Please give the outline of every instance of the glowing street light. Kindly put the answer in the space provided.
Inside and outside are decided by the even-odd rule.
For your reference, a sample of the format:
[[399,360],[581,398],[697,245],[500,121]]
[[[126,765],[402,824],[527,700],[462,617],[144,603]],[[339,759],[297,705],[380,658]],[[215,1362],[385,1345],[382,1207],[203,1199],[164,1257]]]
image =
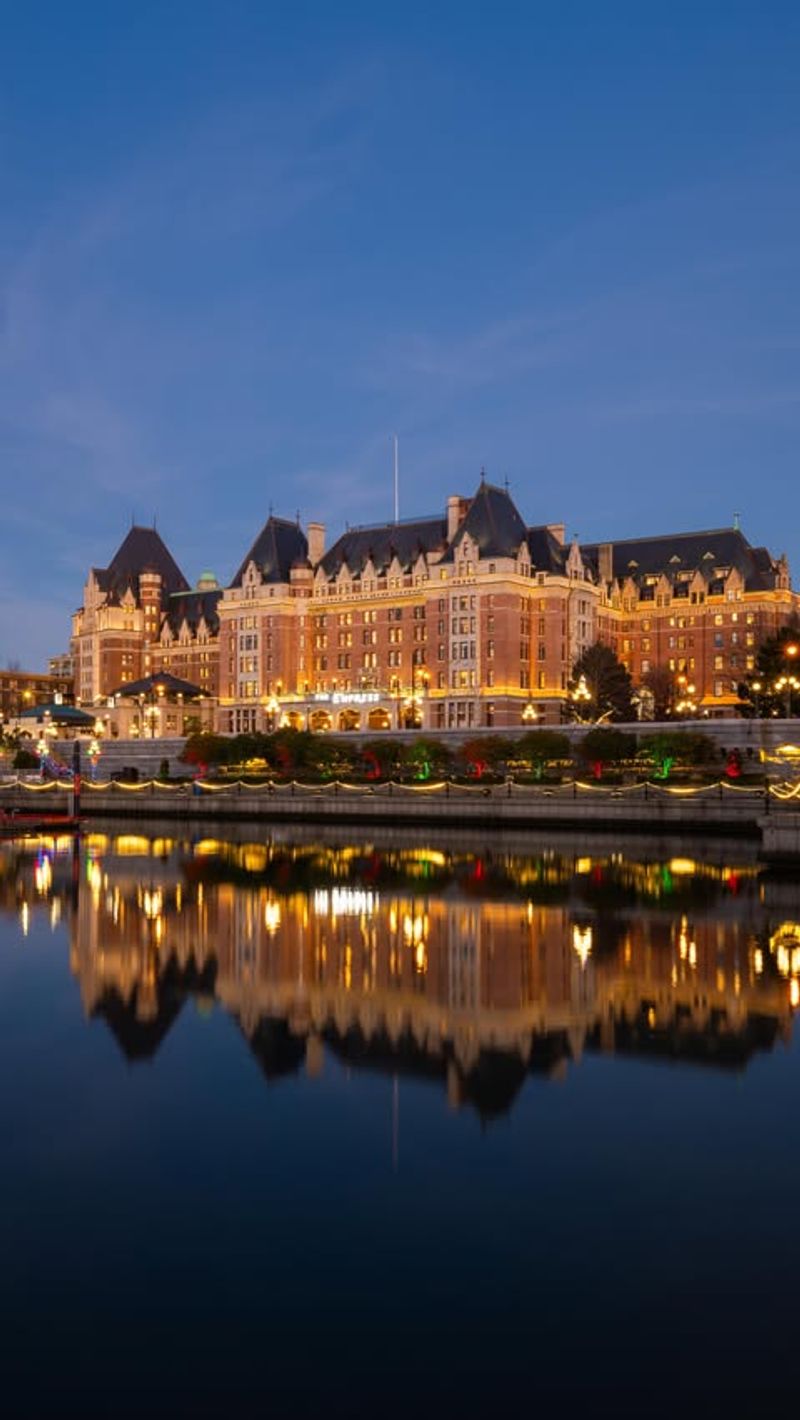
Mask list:
[[582,711],[587,710],[593,698],[590,690],[587,684],[585,675],[581,674],[577,685],[571,694],[571,697],[575,708],[576,718],[581,722],[585,724],[587,717]]
[[694,697],[696,693],[696,686],[689,682],[685,674],[677,676],[678,698],[675,708],[677,714],[689,716],[695,713],[697,708],[697,703]]
[[792,695],[800,690],[800,679],[793,675],[782,675],[775,683],[775,691],[779,694],[785,694],[785,719],[791,718],[791,711]]

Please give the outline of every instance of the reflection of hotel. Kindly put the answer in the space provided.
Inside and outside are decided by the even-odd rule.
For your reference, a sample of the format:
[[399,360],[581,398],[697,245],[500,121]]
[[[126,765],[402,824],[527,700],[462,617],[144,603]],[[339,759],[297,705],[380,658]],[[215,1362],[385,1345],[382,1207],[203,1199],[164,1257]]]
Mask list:
[[471,499],[453,495],[442,515],[345,531],[326,551],[324,526],[269,517],[225,591],[206,573],[193,591],[155,529],[132,528],[107,569],[91,569],[73,629],[76,693],[84,704],[95,704],[124,683],[163,668],[219,697],[219,728],[226,731],[265,730],[282,723],[315,729],[384,731],[397,728],[462,728],[558,721],[574,660],[598,637],[613,645],[638,684],[655,666],[689,677],[709,714],[732,712],[738,684],[753,667],[757,646],[799,608],[785,559],[776,560],[763,548],[752,548],[738,528],[595,545],[566,542],[563,525],[527,526],[507,491],[482,481]]
[[[482,860],[454,864],[440,853],[411,850],[384,855],[393,884],[385,887],[375,857],[355,870],[353,849],[273,853],[267,845],[199,844],[189,851],[127,835],[111,846],[91,839],[76,885],[64,861],[32,852],[0,873],[0,901],[23,917],[41,905],[53,921],[70,914],[71,963],[87,1014],[104,1020],[128,1058],[152,1057],[188,1000],[205,1010],[215,998],[235,1019],[269,1080],[303,1067],[316,1073],[328,1052],[356,1067],[405,1072],[440,1081],[454,1103],[470,1101],[486,1115],[507,1108],[529,1072],[562,1070],[585,1051],[599,1049],[738,1066],[789,1029],[800,983],[800,926],[787,918],[761,931],[762,914],[755,891],[728,911],[726,876],[718,869],[708,879],[716,897],[667,909],[657,898],[657,880],[667,878],[664,866],[618,864],[619,902],[593,912],[585,892],[598,865],[550,863],[542,873],[532,860],[508,860],[505,897],[477,869]],[[560,901],[535,902],[537,888],[551,894],[561,878]],[[429,891],[424,882],[431,865],[443,875]],[[291,873],[317,885],[298,890]],[[636,906],[634,889],[654,905]]]

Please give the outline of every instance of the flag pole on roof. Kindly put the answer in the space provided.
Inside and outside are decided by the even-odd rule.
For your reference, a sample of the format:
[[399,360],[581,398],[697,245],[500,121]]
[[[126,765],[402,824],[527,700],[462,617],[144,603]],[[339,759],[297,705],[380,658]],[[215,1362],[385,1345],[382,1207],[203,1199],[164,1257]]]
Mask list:
[[396,432],[393,436],[394,466],[394,522],[396,525],[399,521],[399,442]]

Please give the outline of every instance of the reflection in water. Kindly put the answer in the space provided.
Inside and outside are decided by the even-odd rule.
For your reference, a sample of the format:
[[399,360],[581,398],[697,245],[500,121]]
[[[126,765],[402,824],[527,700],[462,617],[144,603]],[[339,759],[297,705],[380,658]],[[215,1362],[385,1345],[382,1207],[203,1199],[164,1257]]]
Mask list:
[[189,998],[204,1012],[218,1002],[235,1018],[268,1082],[303,1068],[313,1077],[323,1069],[326,1049],[353,1067],[418,1075],[441,1083],[454,1107],[468,1102],[487,1118],[509,1108],[529,1071],[558,1076],[587,1049],[742,1067],[754,1052],[787,1038],[800,996],[800,895],[794,887],[764,881],[753,864],[698,862],[677,852],[658,862],[616,852],[459,852],[417,840],[393,849],[365,839],[361,844],[195,841],[143,836],[91,834],[76,852],[70,840],[31,840],[5,845],[0,856],[0,908],[15,913],[25,934],[34,912],[46,912],[53,927],[68,918],[71,966],[88,1016],[102,1018],[130,1061],[153,1057]]

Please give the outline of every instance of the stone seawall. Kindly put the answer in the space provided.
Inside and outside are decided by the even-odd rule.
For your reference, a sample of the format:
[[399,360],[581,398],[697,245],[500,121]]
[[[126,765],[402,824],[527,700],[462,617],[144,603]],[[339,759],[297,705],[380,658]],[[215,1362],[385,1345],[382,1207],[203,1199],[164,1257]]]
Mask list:
[[[187,823],[307,823],[440,826],[517,831],[549,826],[573,830],[660,834],[736,836],[756,839],[765,862],[800,864],[800,809],[796,798],[786,803],[758,789],[734,788],[725,784],[683,790],[647,785],[602,788],[580,783],[548,788],[504,784],[470,787],[455,785],[414,786],[395,784],[370,787],[335,784],[317,787],[290,785],[254,787],[245,785],[215,786],[200,790],[196,786],[152,784],[84,789],[81,805],[82,818],[172,820]],[[26,819],[68,812],[70,798],[65,788],[21,785],[0,786],[0,809],[10,827],[16,815]]]
[[[759,790],[734,790],[723,784],[687,792],[668,791],[653,785],[604,789],[582,784],[545,788],[502,784],[483,787],[382,785],[372,787],[335,784],[317,787],[283,785],[270,788],[241,785],[218,786],[200,791],[192,785],[172,786],[153,783],[135,787],[116,785],[98,789],[83,788],[81,815],[126,818],[154,817],[199,821],[260,821],[297,820],[339,822],[376,822],[455,823],[481,826],[570,825],[635,828],[639,831],[660,831],[672,825],[686,832],[720,832],[758,836],[762,818],[786,813]],[[0,808],[25,814],[67,812],[68,794],[58,786],[45,791],[22,786],[0,788]]]

